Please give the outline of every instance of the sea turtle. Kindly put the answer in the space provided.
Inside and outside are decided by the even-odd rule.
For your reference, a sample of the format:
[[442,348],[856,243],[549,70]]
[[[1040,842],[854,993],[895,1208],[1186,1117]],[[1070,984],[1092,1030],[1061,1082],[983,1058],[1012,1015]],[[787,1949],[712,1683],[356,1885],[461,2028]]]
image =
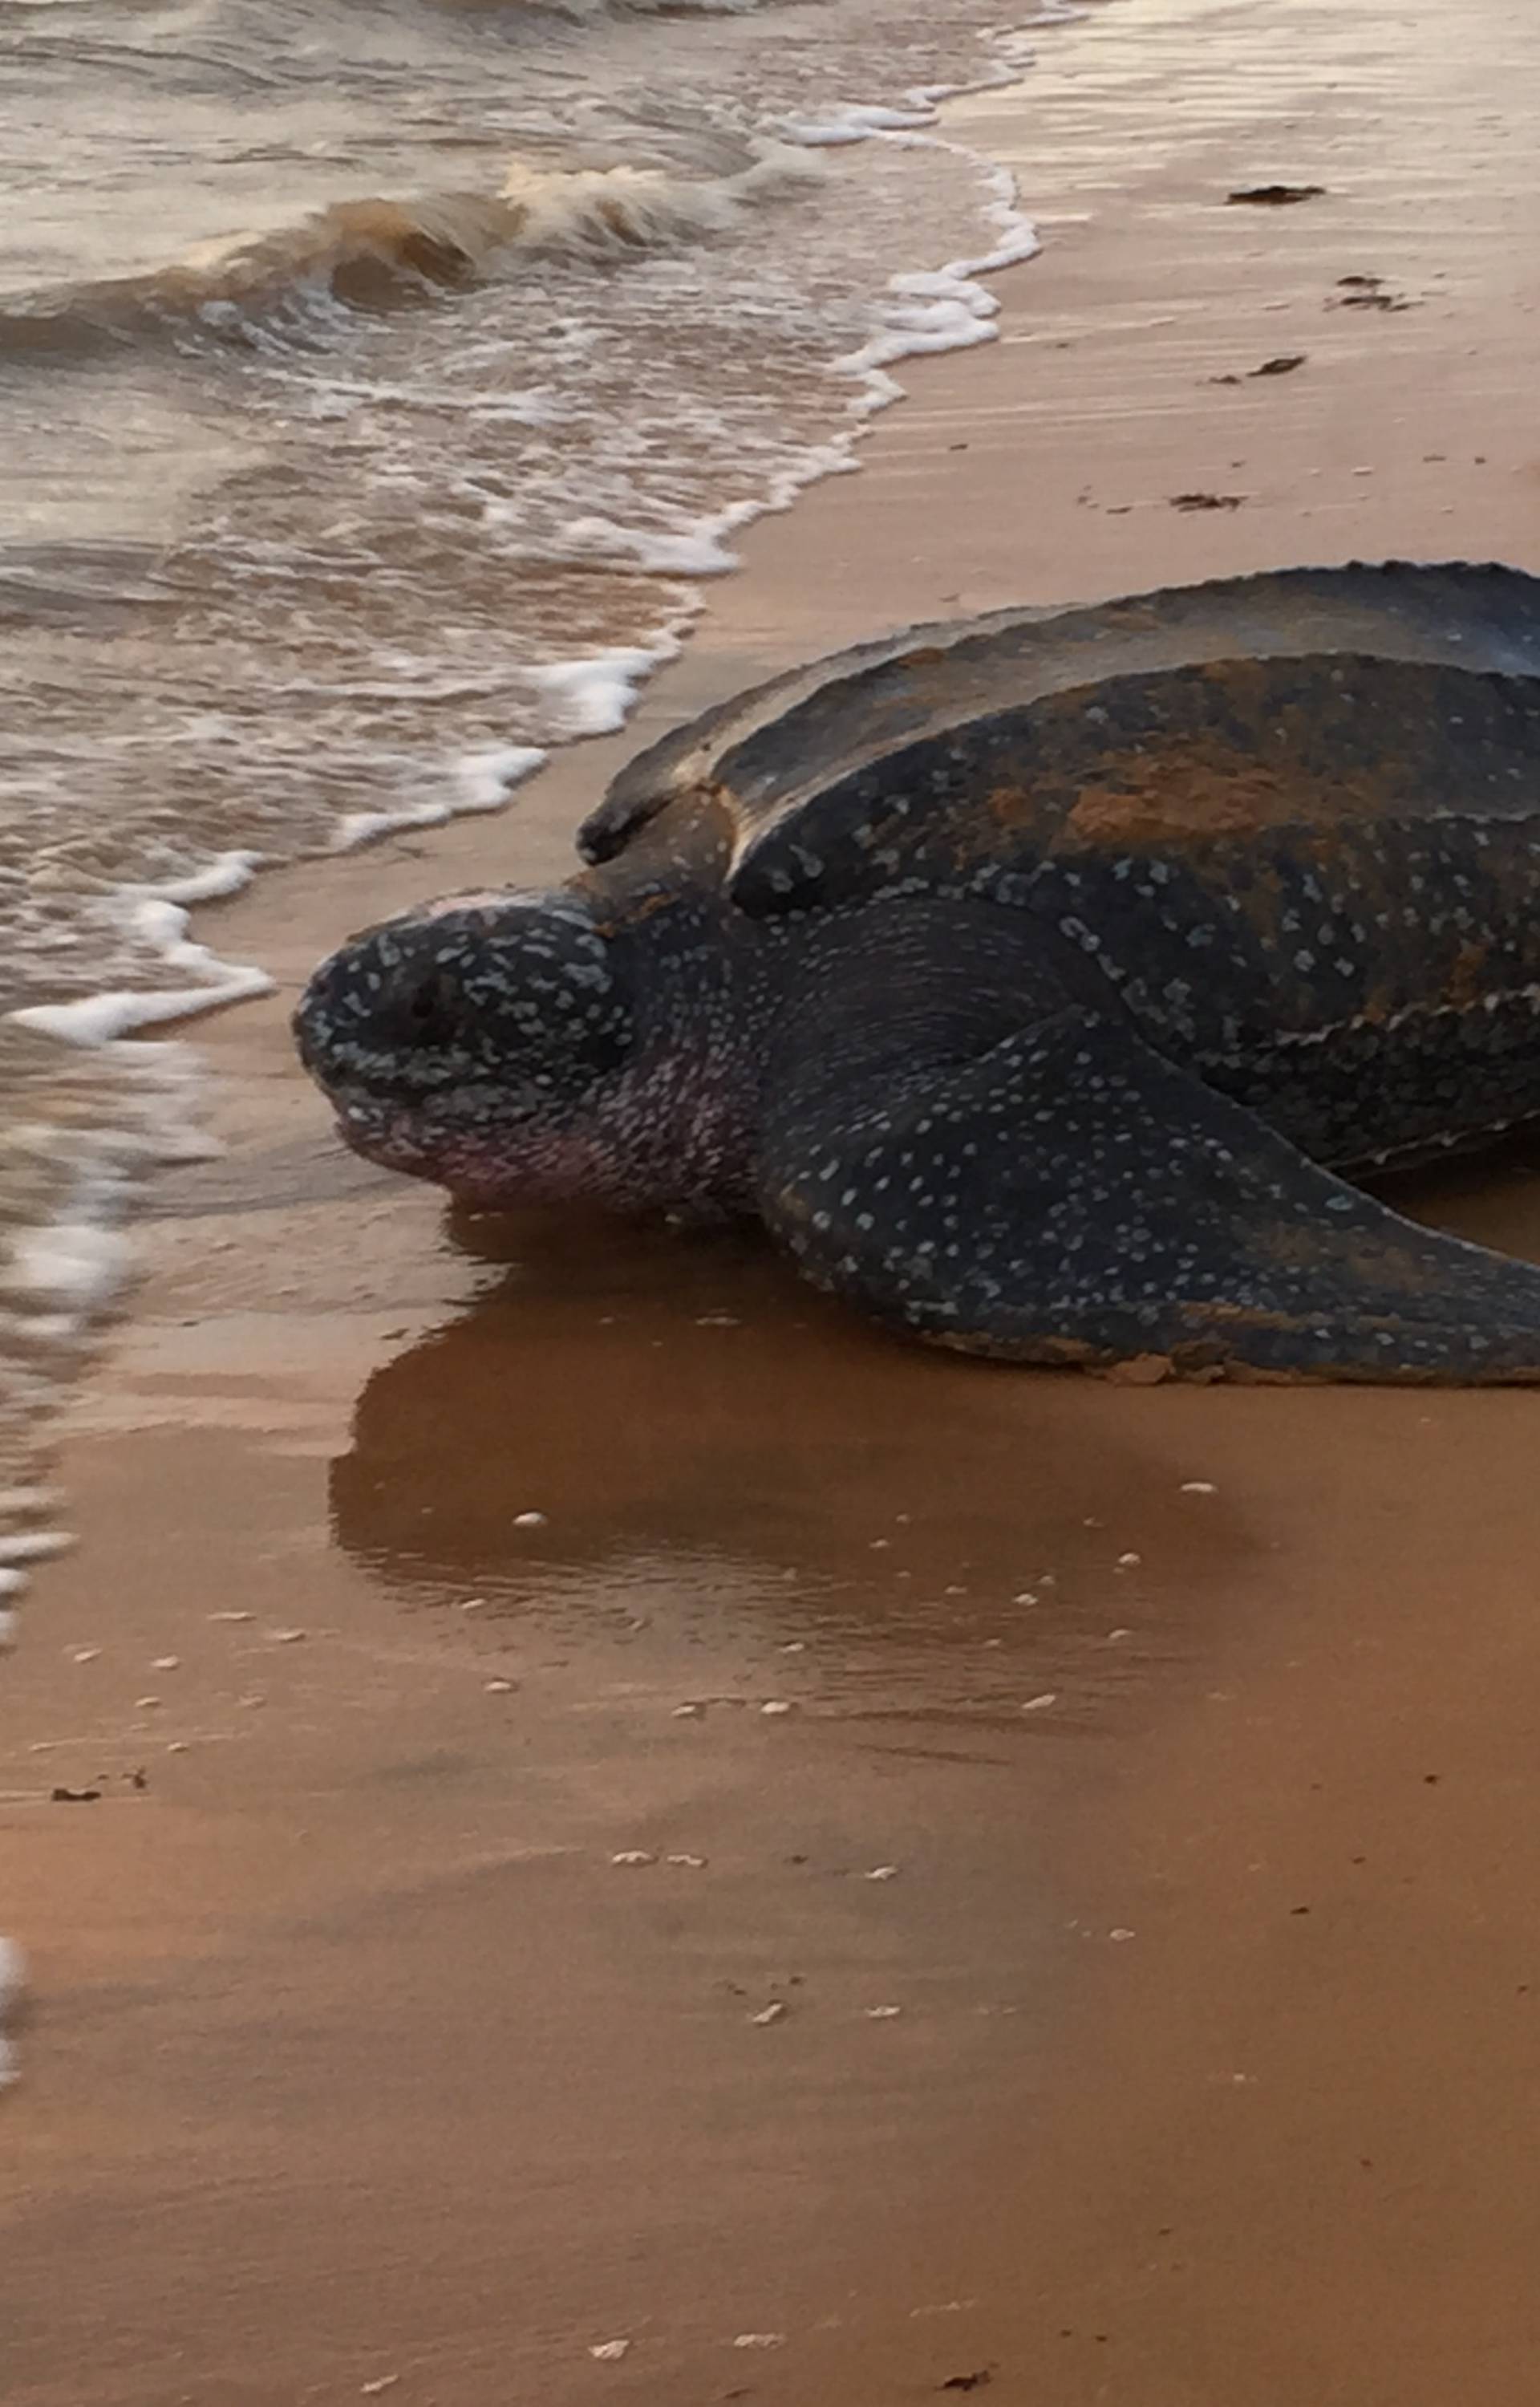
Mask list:
[[993,1357],[1160,1374],[1495,1380],[1540,1379],[1540,1271],[1411,1224],[1346,1177],[1476,1142],[1540,1112],[1540,581],[1510,568],[1392,564],[1265,574],[1059,611],[1024,610],[911,633],[774,680],[663,741],[625,771],[578,836],[587,866],[558,890],[460,893],[354,938],[318,971],[296,1015],[300,1050],[358,1151],[482,1206],[590,1196],[618,1208],[754,1212],[819,1286],[925,1339]]

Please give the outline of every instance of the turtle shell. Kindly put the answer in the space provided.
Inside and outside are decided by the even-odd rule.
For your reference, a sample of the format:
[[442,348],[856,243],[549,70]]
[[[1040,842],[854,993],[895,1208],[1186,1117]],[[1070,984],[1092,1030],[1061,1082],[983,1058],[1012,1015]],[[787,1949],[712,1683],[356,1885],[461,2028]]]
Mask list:
[[[965,818],[972,856],[991,847],[1019,862],[1052,842],[1086,778],[1154,806],[1154,789],[1220,811],[1225,825],[1275,824],[1297,808],[1313,818],[1335,784],[1359,796],[1355,808],[1434,808],[1440,793],[1474,807],[1472,744],[1462,737],[1458,692],[1448,684],[1376,677],[1375,662],[1528,679],[1540,675],[1540,579],[1503,565],[1391,563],[1270,572],[1067,609],[1022,608],[908,632],[794,671],[712,710],[642,754],[620,774],[577,839],[589,862],[614,859],[656,815],[685,796],[709,794],[728,815],[733,840],[725,883],[751,913],[828,905],[893,877]],[[1520,773],[1532,797],[1527,730],[1514,747],[1514,720],[1526,713],[1512,696],[1476,709],[1502,719],[1501,762],[1476,774],[1481,792]]]

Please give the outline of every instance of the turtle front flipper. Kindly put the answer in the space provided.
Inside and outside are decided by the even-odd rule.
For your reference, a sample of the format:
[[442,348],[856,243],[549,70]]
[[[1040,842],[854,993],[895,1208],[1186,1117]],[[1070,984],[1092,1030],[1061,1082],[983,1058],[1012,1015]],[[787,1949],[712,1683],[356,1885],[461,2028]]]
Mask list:
[[927,1341],[1005,1360],[1099,1368],[1136,1363],[1137,1375],[1457,1382],[1540,1381],[1540,1271],[1414,1225],[1311,1162],[1254,1116],[1169,1064],[1115,1022],[1071,1001],[966,1060],[934,1049],[917,1075],[911,1028],[879,1079],[869,1051],[848,1080],[831,1075],[827,1056],[785,1061],[770,1095],[760,1202],[765,1220],[818,1286]]

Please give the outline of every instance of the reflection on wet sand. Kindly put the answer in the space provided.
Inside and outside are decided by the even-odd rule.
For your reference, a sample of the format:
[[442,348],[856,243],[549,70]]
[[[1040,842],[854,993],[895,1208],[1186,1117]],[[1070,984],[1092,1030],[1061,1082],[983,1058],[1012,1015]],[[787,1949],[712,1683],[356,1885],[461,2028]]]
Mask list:
[[813,1296],[751,1234],[677,1238],[659,1228],[553,1219],[463,1218],[455,1232],[465,1251],[507,1269],[469,1312],[398,1355],[368,1379],[330,1481],[333,1532],[349,1556],[401,1591],[444,1599],[473,1586],[516,1632],[596,1642],[609,1614],[624,1622],[645,1610],[650,1646],[727,1659],[748,1639],[809,1650],[789,1671],[798,1690],[828,1709],[1020,1714],[1024,1667],[1063,1710],[1036,1726],[1093,1720],[1151,1651],[1169,1651],[1254,1552],[1242,1519],[1223,1499],[1182,1490],[1196,1472],[1171,1420],[1074,1377],[1024,1377],[877,1337]]

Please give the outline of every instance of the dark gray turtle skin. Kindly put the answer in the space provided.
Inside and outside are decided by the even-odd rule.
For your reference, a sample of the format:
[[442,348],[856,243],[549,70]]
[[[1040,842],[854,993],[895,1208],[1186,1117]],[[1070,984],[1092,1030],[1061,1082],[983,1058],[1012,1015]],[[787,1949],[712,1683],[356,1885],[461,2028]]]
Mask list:
[[776,680],[671,736],[628,767],[578,835],[586,865],[559,890],[450,896],[353,939],[318,971],[295,1017],[299,1048],[357,1151],[486,1208],[588,1197],[623,1211],[756,1214],[817,1285],[919,1338],[1002,1359],[1162,1375],[1481,1381],[1540,1380],[1540,1271],[1412,1224],[1349,1181],[1371,1169],[1475,1145],[1540,1114],[1540,580],[1504,567],[1384,565],[1278,572],[1054,612],[1030,608],[880,642]]

